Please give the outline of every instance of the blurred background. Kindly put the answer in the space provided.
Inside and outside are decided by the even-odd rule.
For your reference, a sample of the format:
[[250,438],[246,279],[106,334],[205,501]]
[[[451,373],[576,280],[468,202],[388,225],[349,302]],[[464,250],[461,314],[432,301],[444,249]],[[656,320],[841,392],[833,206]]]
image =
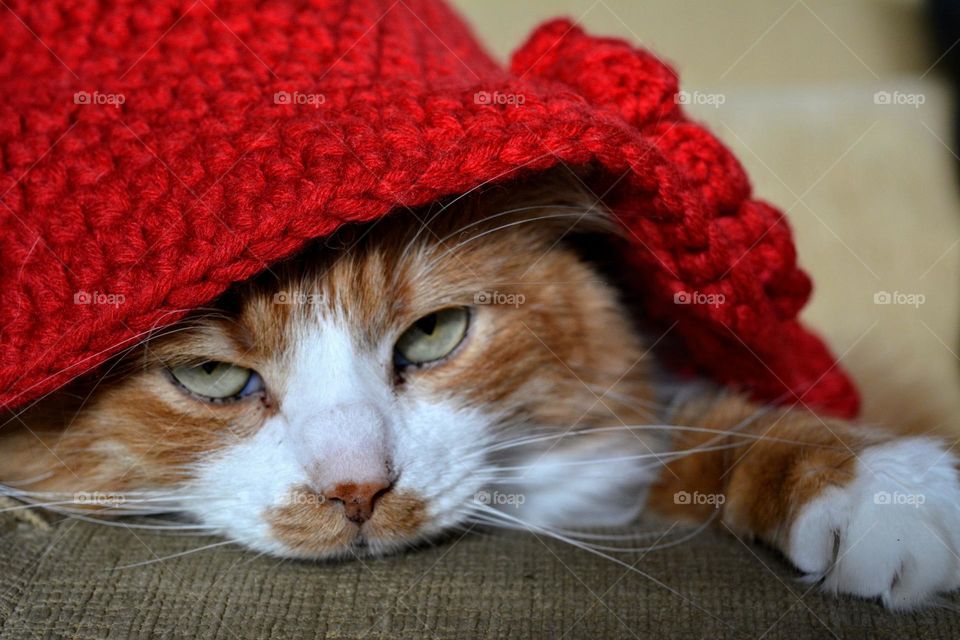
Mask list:
[[[960,161],[954,139],[953,87],[950,73],[959,32],[921,0],[623,0],[453,0],[494,54],[504,61],[537,23],[560,14],[572,18],[592,33],[620,37],[655,51],[679,72],[689,114],[706,123],[732,148],[750,174],[756,195],[786,210],[795,232],[801,263],[813,276],[816,290],[804,317],[821,332],[859,382],[864,395],[864,418],[876,422],[913,421],[924,427],[948,426],[960,432],[960,203],[957,178]],[[940,3],[950,14],[958,3]]]

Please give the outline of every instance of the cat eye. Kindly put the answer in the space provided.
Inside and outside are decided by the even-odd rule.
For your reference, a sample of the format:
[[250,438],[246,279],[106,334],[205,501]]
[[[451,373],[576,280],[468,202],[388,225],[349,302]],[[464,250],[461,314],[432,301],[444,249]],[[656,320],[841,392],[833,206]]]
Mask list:
[[463,340],[469,324],[469,311],[464,306],[439,310],[419,319],[401,335],[395,346],[395,359],[398,366],[420,365],[436,361],[448,356]]
[[172,368],[170,372],[176,381],[190,392],[203,397],[216,400],[221,400],[245,397],[262,389],[262,381],[259,375],[253,370],[223,362],[209,361],[195,366],[180,366]]

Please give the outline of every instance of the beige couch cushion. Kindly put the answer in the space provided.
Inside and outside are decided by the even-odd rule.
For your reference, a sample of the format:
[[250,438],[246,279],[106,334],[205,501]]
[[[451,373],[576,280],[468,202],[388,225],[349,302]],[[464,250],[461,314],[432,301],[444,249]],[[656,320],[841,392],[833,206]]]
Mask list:
[[[214,543],[217,539],[167,535],[66,521],[44,532],[25,526],[18,530],[7,515],[8,531],[0,540],[0,639],[57,638],[87,639],[122,638],[297,638],[448,639],[474,638],[757,638],[799,640],[806,638],[960,638],[960,616],[946,611],[891,615],[872,603],[826,596],[800,581],[775,553],[719,534],[705,533],[692,542],[627,559],[664,585],[561,543],[530,535],[471,533],[419,551],[384,559],[334,563],[280,561],[228,546],[156,561]],[[129,568],[119,567],[145,561],[153,563]]]

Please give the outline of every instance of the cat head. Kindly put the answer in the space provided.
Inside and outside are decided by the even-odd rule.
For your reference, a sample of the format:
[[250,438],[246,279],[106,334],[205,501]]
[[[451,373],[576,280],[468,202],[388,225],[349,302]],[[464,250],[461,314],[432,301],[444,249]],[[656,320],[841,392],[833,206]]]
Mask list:
[[415,211],[399,211],[375,224],[345,227],[322,243],[236,287],[211,307],[156,335],[112,364],[108,373],[83,390],[60,395],[20,417],[40,438],[20,432],[7,435],[0,478],[39,490],[114,496],[113,510],[176,510],[248,547],[281,555],[313,558],[392,550],[464,524],[513,519],[527,526],[618,523],[632,518],[642,501],[640,486],[654,473],[635,460],[657,447],[625,427],[651,419],[650,370],[642,342],[618,290],[597,265],[618,241],[611,215],[571,178],[550,177],[492,188]]

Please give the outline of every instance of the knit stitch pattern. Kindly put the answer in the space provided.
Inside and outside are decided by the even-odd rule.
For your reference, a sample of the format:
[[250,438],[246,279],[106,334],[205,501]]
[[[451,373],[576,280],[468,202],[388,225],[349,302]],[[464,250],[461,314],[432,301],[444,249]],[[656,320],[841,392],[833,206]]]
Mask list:
[[[789,227],[780,211],[754,198],[742,166],[712,134],[687,118],[677,100],[678,76],[656,56],[619,40],[593,37],[564,19],[537,28],[504,70],[486,54],[461,20],[438,0],[221,0],[10,0],[0,15],[0,299],[0,407],[18,408],[84,374],[95,374],[108,359],[215,298],[233,283],[245,280],[348,222],[368,222],[399,210],[560,165],[595,168],[595,189],[626,229],[630,244],[623,263],[653,322],[675,328],[687,366],[767,401],[799,402],[847,417],[857,412],[858,393],[823,343],[796,320],[812,289],[798,265]],[[724,301],[720,304],[676,304],[692,293]]]

